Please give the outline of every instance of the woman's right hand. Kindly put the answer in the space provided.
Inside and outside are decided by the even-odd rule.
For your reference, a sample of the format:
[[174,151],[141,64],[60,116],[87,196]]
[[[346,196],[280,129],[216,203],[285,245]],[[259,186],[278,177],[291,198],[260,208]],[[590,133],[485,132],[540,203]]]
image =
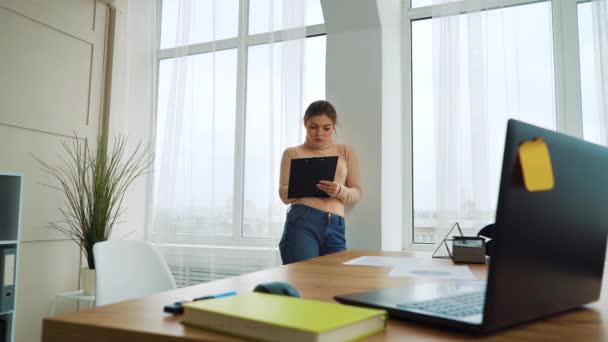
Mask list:
[[342,186],[340,184],[330,181],[321,180],[317,185],[317,187],[326,193],[331,197],[336,197],[341,191]]

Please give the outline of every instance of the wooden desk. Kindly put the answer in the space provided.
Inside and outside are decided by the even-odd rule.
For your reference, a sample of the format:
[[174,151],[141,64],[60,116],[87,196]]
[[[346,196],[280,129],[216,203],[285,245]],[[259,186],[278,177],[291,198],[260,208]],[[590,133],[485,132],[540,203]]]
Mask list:
[[[170,291],[148,297],[44,319],[42,341],[92,341],[182,341],[217,340],[240,341],[238,339],[184,326],[179,323],[179,318],[161,312],[164,305],[188,297],[192,297],[233,290],[242,293],[250,292],[256,284],[269,281],[286,281],[295,286],[305,298],[332,301],[334,295],[368,290],[385,287],[397,287],[424,282],[402,278],[388,278],[389,268],[381,267],[341,265],[346,261],[364,255],[407,256],[419,259],[420,263],[451,265],[451,260],[432,259],[429,253],[406,253],[351,250],[294,264]],[[365,341],[463,341],[472,339],[481,341],[564,340],[607,341],[608,337],[605,327],[608,320],[608,306],[605,288],[601,301],[571,312],[480,338],[427,326],[391,319],[385,332],[370,337]],[[471,265],[471,269],[478,279],[484,279],[486,275],[486,265]]]

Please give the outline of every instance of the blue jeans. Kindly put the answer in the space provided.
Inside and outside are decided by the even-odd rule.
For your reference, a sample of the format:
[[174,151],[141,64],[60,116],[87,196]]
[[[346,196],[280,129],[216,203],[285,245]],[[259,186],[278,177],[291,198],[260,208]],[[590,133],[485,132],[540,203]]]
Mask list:
[[293,204],[288,210],[283,233],[279,245],[283,265],[308,259],[341,251],[346,250],[345,239],[345,222],[342,216],[331,214],[321,210],[300,204]]

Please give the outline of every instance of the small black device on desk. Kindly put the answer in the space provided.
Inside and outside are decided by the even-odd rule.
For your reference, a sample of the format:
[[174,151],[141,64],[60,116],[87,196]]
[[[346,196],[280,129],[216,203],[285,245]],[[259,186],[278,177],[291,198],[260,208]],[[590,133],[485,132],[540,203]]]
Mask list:
[[485,246],[485,239],[481,237],[461,236],[453,236],[452,259],[454,263],[486,263]]
[[203,297],[190,298],[180,301],[175,302],[171,304],[164,306],[164,312],[173,314],[174,315],[183,314],[184,308],[183,310],[182,304],[193,302],[201,300],[213,299],[231,296],[238,294],[234,291],[227,292],[213,295],[201,296]]
[[[439,258],[452,259],[453,262],[458,263],[485,263],[486,261],[485,239],[483,237],[465,236],[462,231],[458,222],[456,222],[448,232],[444,238],[434,251],[432,257],[435,258]],[[445,247],[447,255],[442,256],[438,255],[441,247]],[[451,234],[455,229],[459,235],[455,235],[450,238]],[[452,249],[449,248],[448,242],[452,242]]]
[[291,160],[290,169],[288,193],[288,198],[319,197],[329,197],[326,193],[318,188],[317,185],[321,180],[333,181],[335,176],[338,160],[338,156],[329,156],[325,157],[297,158]]
[[276,281],[277,282],[270,282],[258,284],[254,289],[254,292],[258,292],[265,293],[295,297],[302,297],[298,290],[288,283]]

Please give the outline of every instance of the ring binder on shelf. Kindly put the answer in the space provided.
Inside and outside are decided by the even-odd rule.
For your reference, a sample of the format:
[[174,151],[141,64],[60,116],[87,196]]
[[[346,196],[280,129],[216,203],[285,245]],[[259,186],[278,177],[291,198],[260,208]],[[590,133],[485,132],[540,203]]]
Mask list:
[[6,312],[14,310],[15,276],[15,270],[16,248],[12,247],[0,247],[0,275],[2,276],[1,283],[2,285],[0,295],[0,312]]
[[4,172],[0,170],[0,342],[10,341],[11,342],[15,340],[14,336],[16,313],[16,294],[18,278],[18,272],[20,237],[19,230],[20,232],[22,193],[22,174],[11,172]]

